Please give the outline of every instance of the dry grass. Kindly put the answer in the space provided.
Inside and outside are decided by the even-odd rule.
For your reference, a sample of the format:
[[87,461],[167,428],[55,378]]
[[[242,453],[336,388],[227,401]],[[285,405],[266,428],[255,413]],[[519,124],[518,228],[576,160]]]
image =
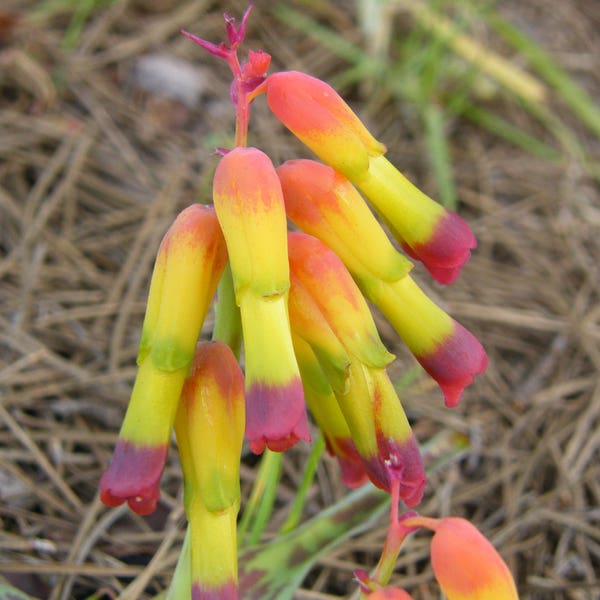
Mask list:
[[[215,160],[210,151],[233,132],[233,115],[227,103],[227,70],[176,33],[181,26],[216,41],[223,35],[219,4],[205,0],[120,1],[93,14],[73,52],[60,49],[70,11],[34,19],[35,0],[10,1],[0,14],[0,270],[0,571],[9,582],[42,599],[84,598],[103,588],[108,597],[149,598],[167,586],[182,538],[181,480],[175,451],[171,455],[163,479],[163,499],[156,515],[142,519],[123,508],[108,510],[97,501],[97,481],[108,463],[135,372],[134,361],[150,272],[160,238],[176,213],[194,200],[207,200]],[[552,162],[529,155],[458,118],[451,123],[450,139],[461,206],[481,244],[458,283],[448,289],[433,286],[419,270],[420,280],[455,316],[479,334],[492,363],[454,412],[443,408],[439,392],[423,377],[406,392],[403,399],[421,437],[447,427],[468,433],[473,443],[468,459],[433,477],[422,511],[432,515],[465,514],[489,535],[515,572],[523,598],[600,599],[597,574],[600,568],[600,201],[598,186],[576,156]],[[546,13],[547,1],[502,3],[511,20],[540,38],[554,57],[600,99],[598,9],[594,1],[568,0]],[[348,89],[354,103],[389,147],[391,158],[422,186],[433,192],[417,124],[410,110],[376,95]],[[338,58],[285,27],[260,5],[250,25],[249,46],[272,52],[276,68],[301,68],[328,79],[343,66]],[[140,55],[161,51],[192,61],[203,86],[201,101],[191,108],[140,89],[132,72]],[[297,598],[331,598],[352,593],[351,570],[377,559],[385,523],[322,560]],[[256,105],[252,140],[279,161],[302,151],[267,114],[261,100]],[[397,577],[420,598],[436,597],[430,573],[424,561],[424,538],[417,537],[400,560]],[[309,510],[316,511],[343,493],[334,467],[326,460],[310,498]],[[358,44],[362,43],[349,10],[332,1],[309,9]],[[285,506],[293,495],[306,448],[298,448],[286,457],[279,506]],[[547,136],[526,112],[496,96],[488,105],[529,132]],[[600,147],[555,103],[596,161]],[[250,486],[253,470],[250,461],[243,468],[244,491]],[[10,7],[22,17],[12,27],[2,13]],[[240,15],[245,3],[233,1],[226,8]],[[384,329],[384,340],[393,348],[398,340]],[[393,368],[399,376],[409,363],[405,360]]]

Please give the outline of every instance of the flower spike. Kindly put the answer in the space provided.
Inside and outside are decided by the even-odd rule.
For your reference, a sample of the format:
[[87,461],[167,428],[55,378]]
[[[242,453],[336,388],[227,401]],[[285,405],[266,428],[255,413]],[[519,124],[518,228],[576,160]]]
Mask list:
[[164,237],[159,250],[152,278],[138,355],[139,369],[111,463],[100,481],[101,500],[109,506],[117,506],[127,501],[132,509],[141,514],[148,514],[154,511],[159,497],[159,480],[163,469],[181,390],[194,354],[194,349],[205,317],[213,297],[227,258],[225,243],[213,208],[197,204],[189,207],[181,212]]
[[292,343],[287,308],[287,296],[290,283],[287,256],[287,225],[281,187],[274,168],[269,158],[258,149],[237,147],[221,159],[214,177],[213,192],[216,211],[226,240],[229,253],[237,302],[241,313],[246,363],[246,393],[247,411],[246,434],[253,452],[260,453],[266,447],[276,451],[282,451],[294,445],[297,441],[310,439],[300,377]]

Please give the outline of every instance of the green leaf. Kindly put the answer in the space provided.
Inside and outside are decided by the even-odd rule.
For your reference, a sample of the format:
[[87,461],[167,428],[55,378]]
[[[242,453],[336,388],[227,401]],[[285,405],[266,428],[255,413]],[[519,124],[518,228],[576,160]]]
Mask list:
[[28,595],[14,587],[4,584],[0,583],[0,600],[34,600],[36,599]]

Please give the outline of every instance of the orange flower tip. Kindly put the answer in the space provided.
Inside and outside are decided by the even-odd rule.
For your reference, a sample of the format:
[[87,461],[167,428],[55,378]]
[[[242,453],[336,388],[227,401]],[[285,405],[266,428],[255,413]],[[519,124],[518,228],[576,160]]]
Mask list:
[[468,262],[472,250],[478,245],[473,233],[465,221],[454,212],[447,210],[435,225],[431,238],[425,242],[409,242],[405,240],[402,245],[407,254],[413,259],[421,261],[435,280],[442,284],[450,284],[457,278],[463,266]]
[[369,459],[363,458],[364,463],[372,483],[377,487],[391,493],[392,487],[392,481],[397,480],[400,484],[400,498],[407,506],[412,507],[418,505],[422,498],[427,480],[420,452],[415,439],[412,434],[406,442],[398,442],[392,439],[378,439],[379,452],[375,457]]
[[246,436],[250,443],[251,450],[256,454],[261,454],[266,447],[275,452],[285,451],[295,445],[299,440],[310,441],[310,437],[303,391],[301,381],[298,376],[286,384],[280,384],[252,383],[246,392]]
[[494,547],[480,531],[466,519],[455,517],[450,517],[438,520],[431,545],[431,561],[435,576],[448,598],[460,600],[483,598],[491,600],[518,600],[518,595],[514,581],[508,568]]
[[166,459],[167,451],[167,445],[147,446],[136,445],[120,438],[117,442],[111,463],[100,480],[100,499],[106,506],[115,507],[127,502],[132,510],[141,515],[151,514],[155,509],[160,496],[159,483]]
[[357,451],[353,441],[349,438],[336,437],[332,442],[326,437],[326,444],[329,454],[336,457],[342,474],[342,481],[346,487],[353,489],[358,488],[367,483],[369,479],[368,474],[361,458]]
[[239,598],[238,585],[233,581],[231,580],[219,586],[210,586],[210,587],[196,583],[192,584],[192,592],[191,596],[192,600],[238,600]]
[[415,356],[425,370],[439,385],[445,397],[445,404],[449,407],[455,407],[458,403],[465,388],[472,383],[475,375],[483,374],[488,365],[488,359],[485,351],[477,339],[466,329],[455,321],[452,333],[431,353]]

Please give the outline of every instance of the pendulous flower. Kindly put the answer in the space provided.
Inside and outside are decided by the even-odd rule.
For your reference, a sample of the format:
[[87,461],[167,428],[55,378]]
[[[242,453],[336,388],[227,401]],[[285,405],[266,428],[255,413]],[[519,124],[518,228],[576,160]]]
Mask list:
[[302,230],[320,239],[336,253],[348,268],[369,300],[379,307],[423,367],[440,385],[448,406],[456,406],[465,387],[472,382],[474,376],[483,372],[487,365],[487,358],[484,350],[474,336],[449,316],[426,296],[407,273],[411,265],[391,244],[377,221],[358,192],[346,178],[329,167],[309,160],[288,161],[278,169],[288,216]]
[[402,524],[408,527],[420,526],[433,530],[434,534],[431,544],[431,562],[436,579],[449,600],[518,600],[518,595],[514,581],[508,568],[493,546],[474,525],[465,519],[456,517],[437,519],[418,516],[413,516],[404,520]]
[[184,501],[190,529],[190,557],[192,588],[192,600],[238,600],[237,561],[237,518],[240,502],[239,468],[244,432],[244,378],[233,352],[225,343],[216,341],[198,343],[190,373],[184,384],[175,423],[175,427],[184,477]]
[[217,168],[213,183],[213,196],[216,210],[226,241],[229,254],[237,302],[240,308],[244,340],[246,376],[246,434],[253,452],[260,453],[267,447],[272,450],[282,451],[292,446],[299,440],[310,440],[301,381],[292,343],[287,308],[287,299],[290,282],[287,255],[287,225],[280,183],[270,159],[256,148],[236,147],[222,158]]
[[197,204],[189,207],[180,213],[166,234],[160,246],[152,278],[138,356],[139,367],[128,408],[124,419],[111,463],[100,482],[101,499],[107,506],[117,506],[127,501],[132,509],[140,514],[148,514],[154,511],[159,497],[159,481],[164,465],[180,394],[192,360],[200,331],[227,259],[225,243],[213,208]]
[[451,283],[458,275],[462,266],[468,261],[471,251],[477,243],[469,227],[459,216],[438,204],[413,185],[383,156],[387,148],[373,137],[355,114],[331,86],[318,79],[297,71],[276,72],[268,77],[266,83],[267,100],[269,107],[282,123],[327,164],[346,177],[362,191],[389,226],[392,232],[412,258],[422,261],[433,277],[442,284]]
[[368,476],[360,456],[353,441],[352,436],[345,419],[338,405],[336,397],[318,360],[309,344],[296,334],[293,338],[296,355],[299,363],[305,396],[308,407],[324,437],[328,453],[337,459],[341,470],[343,483],[350,488],[360,487],[368,481]]

